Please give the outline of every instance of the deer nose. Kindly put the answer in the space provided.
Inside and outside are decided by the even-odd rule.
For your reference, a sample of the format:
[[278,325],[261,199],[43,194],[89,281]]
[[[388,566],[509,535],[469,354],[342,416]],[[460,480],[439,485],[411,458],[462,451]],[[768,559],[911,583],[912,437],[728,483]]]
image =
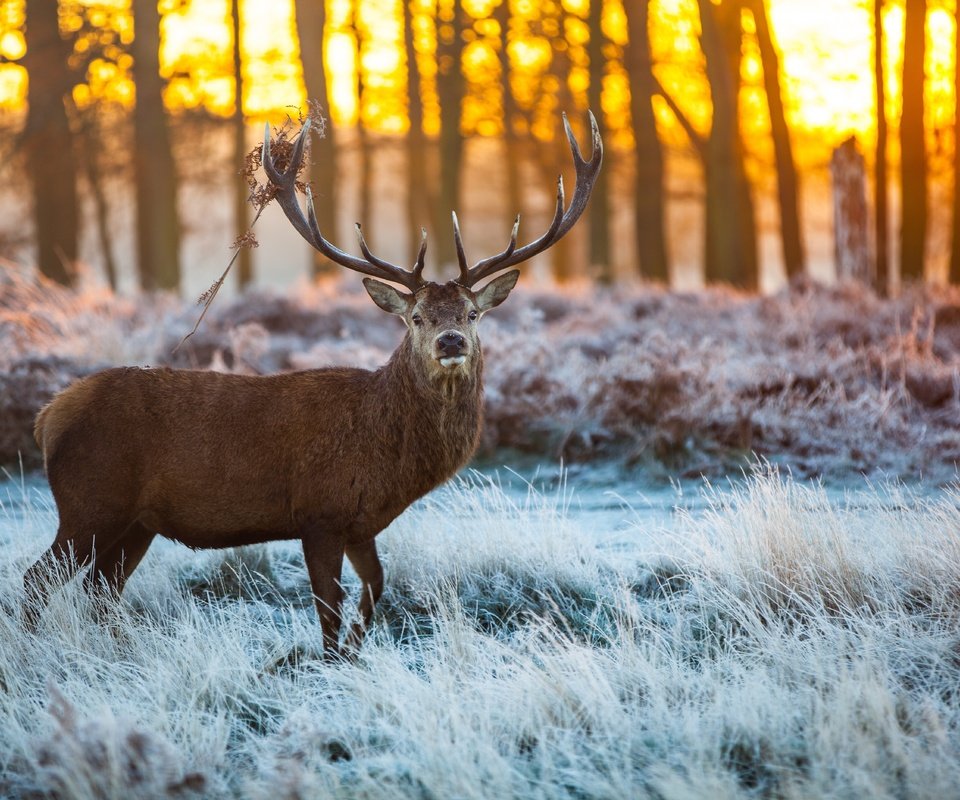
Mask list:
[[436,341],[438,350],[445,356],[453,356],[460,355],[465,348],[466,342],[465,337],[457,331],[445,331],[439,335]]

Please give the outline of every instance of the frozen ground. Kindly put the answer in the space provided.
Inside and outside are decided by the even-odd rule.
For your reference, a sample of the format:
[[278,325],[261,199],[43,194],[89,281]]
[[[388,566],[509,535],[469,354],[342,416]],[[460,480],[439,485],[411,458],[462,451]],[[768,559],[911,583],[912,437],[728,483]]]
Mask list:
[[[766,298],[744,297],[718,290],[678,295],[647,288],[520,289],[481,323],[486,359],[486,425],[480,461],[617,462],[618,468],[660,478],[720,476],[745,464],[755,454],[790,467],[795,475],[895,477],[943,484],[953,479],[960,456],[960,295],[943,290],[909,293],[896,300],[882,300],[857,287],[826,288],[807,283]],[[162,298],[122,298],[91,287],[74,292],[36,285],[10,268],[0,278],[0,464],[39,463],[30,432],[38,407],[76,376],[112,364],[144,364],[266,372],[341,364],[375,367],[383,363],[402,336],[402,324],[377,309],[352,277],[282,294],[257,293],[218,302],[195,337],[174,356],[171,350],[196,319],[197,307]]]
[[381,538],[389,586],[358,662],[331,666],[317,660],[321,639],[301,555],[293,543],[198,554],[167,542],[152,550],[130,583],[123,605],[97,614],[75,581],[56,594],[37,633],[26,633],[17,622],[21,573],[51,539],[57,521],[43,480],[13,481],[0,488],[0,796],[80,798],[180,797],[549,798],[950,797],[960,783],[960,498],[956,488],[922,490],[857,482],[850,491],[831,490],[764,469],[737,484],[667,489],[624,483],[611,487],[600,472],[531,490],[509,473],[495,481],[476,474],[434,493],[404,514]]

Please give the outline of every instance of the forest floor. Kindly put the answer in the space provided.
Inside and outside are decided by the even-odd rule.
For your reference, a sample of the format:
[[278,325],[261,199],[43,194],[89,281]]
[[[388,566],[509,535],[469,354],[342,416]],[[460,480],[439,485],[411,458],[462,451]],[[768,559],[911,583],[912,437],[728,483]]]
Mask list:
[[[199,311],[169,298],[119,298],[101,290],[62,291],[9,276],[0,280],[0,460],[25,476],[0,484],[0,797],[488,798],[943,798],[960,786],[960,425],[960,296],[930,292],[883,301],[859,289],[803,285],[764,299],[717,291],[681,295],[646,289],[518,291],[480,326],[486,358],[487,424],[479,464],[571,466],[556,486],[520,491],[470,471],[412,506],[379,538],[388,587],[357,661],[330,665],[320,660],[321,634],[300,549],[295,542],[200,553],[163,540],[154,545],[117,606],[86,597],[78,580],[54,592],[36,631],[21,625],[22,572],[52,540],[58,520],[29,431],[38,407],[76,376],[115,364],[163,364],[261,373],[334,364],[379,366],[397,344],[403,331],[349,281],[217,303],[195,337],[171,354]],[[595,514],[577,497],[615,475],[617,502]],[[356,604],[359,584],[347,571],[348,609]]]

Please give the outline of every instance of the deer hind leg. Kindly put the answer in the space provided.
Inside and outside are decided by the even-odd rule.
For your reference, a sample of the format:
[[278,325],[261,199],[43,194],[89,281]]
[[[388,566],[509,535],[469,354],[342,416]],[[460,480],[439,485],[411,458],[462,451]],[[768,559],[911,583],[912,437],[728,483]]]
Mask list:
[[128,526],[128,521],[113,512],[97,515],[65,513],[61,505],[60,523],[55,540],[50,547],[24,574],[23,620],[28,627],[34,627],[49,600],[50,595],[73,577],[77,571],[93,561],[96,552],[106,552],[119,540]]
[[122,593],[127,580],[145,555],[156,534],[136,521],[127,529],[119,540],[104,551],[94,554],[93,561],[85,578],[84,585],[88,591],[103,590],[109,595],[118,598]]
[[313,530],[303,535],[302,541],[305,559],[317,608],[321,623],[325,659],[334,660],[343,656],[339,646],[339,636],[342,619],[341,614],[343,595],[341,576],[344,552],[344,545],[339,537],[326,535],[324,531]]
[[362,583],[361,595],[358,608],[359,620],[351,627],[345,642],[345,649],[349,652],[356,653],[361,645],[367,628],[372,618],[375,606],[382,594],[384,585],[384,573],[377,551],[375,541],[371,539],[370,541],[346,547],[345,553]]
[[35,627],[40,615],[48,603],[50,594],[71,579],[79,569],[86,565],[91,559],[94,547],[93,537],[75,535],[73,527],[69,527],[61,521],[56,538],[50,547],[24,574],[23,618],[26,625],[31,628]]

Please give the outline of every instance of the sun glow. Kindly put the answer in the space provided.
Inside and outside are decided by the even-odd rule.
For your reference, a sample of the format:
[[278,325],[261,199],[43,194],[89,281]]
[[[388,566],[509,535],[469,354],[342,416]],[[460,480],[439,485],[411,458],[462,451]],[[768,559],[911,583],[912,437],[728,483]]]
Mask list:
[[[796,137],[821,159],[827,150],[817,143],[833,144],[851,133],[869,141],[874,135],[873,37],[870,8],[858,0],[769,0],[770,21],[779,49],[788,116]],[[406,131],[406,58],[401,0],[363,0],[356,15],[352,0],[329,0],[325,43],[332,116],[337,123],[353,124],[361,112],[365,126],[387,134]],[[512,90],[522,108],[542,103],[547,118],[559,103],[585,108],[588,83],[589,0],[507,0],[511,13],[508,47]],[[224,117],[233,113],[231,0],[199,0],[186,4],[163,0],[161,68],[168,81],[165,100],[172,112],[196,109]],[[277,119],[305,102],[293,0],[240,0],[245,115],[252,120]],[[700,48],[696,0],[652,0],[651,31],[656,75],[699,130],[709,128],[710,103]],[[129,0],[74,0],[61,15],[64,30],[110,29],[113,43],[107,47],[86,32],[78,39],[77,56],[97,45],[102,53],[85,64],[86,80],[74,92],[80,107],[101,100],[129,107],[136,95],[130,74],[132,59],[124,50],[134,35]],[[467,134],[495,135],[501,132],[500,25],[493,17],[498,0],[465,0],[463,67],[466,89],[462,127]],[[927,102],[928,126],[935,141],[953,125],[954,14],[935,7],[928,14]],[[626,39],[624,0],[605,0],[603,25],[608,66],[603,86],[603,109],[613,142],[629,142],[629,83],[621,62]],[[24,56],[24,0],[0,0],[0,110],[16,115],[24,109],[27,75],[18,61]],[[426,131],[439,130],[434,51],[437,23],[433,3],[413,0],[414,42],[423,88]],[[762,70],[750,19],[745,13],[741,103],[742,123],[748,138],[768,125],[762,91]],[[895,124],[899,114],[899,77],[903,32],[903,6],[889,3],[884,16],[887,116]],[[666,140],[680,142],[685,138],[665,105],[657,103],[657,112]],[[535,132],[550,136],[550,125],[538,129],[534,113]],[[358,57],[357,36],[363,44]]]

